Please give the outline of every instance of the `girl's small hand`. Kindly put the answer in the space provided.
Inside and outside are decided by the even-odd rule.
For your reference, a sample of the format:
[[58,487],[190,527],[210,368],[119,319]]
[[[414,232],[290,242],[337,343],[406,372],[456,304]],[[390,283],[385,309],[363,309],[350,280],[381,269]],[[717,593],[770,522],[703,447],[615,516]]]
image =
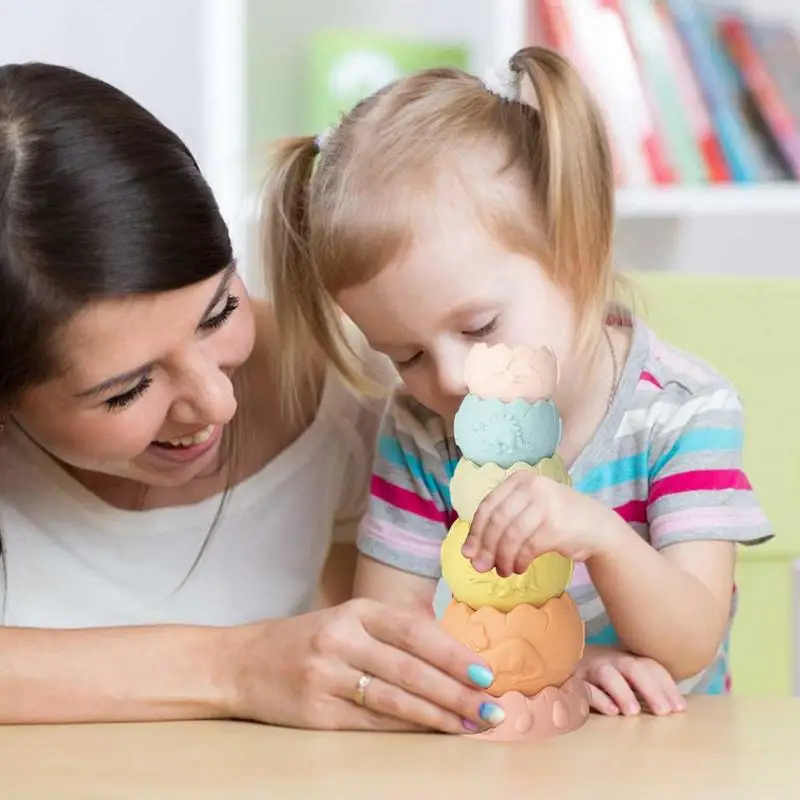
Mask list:
[[613,542],[622,522],[615,513],[602,504],[568,486],[531,472],[521,471],[512,474],[484,499],[477,510],[462,552],[478,572],[486,572],[495,567],[501,577],[524,572],[535,558],[544,553],[554,551],[578,561],[585,561]]
[[598,712],[607,715],[636,715],[644,708],[659,717],[686,710],[686,702],[678,686],[665,668],[655,660],[636,656],[623,651],[607,647],[587,646],[574,674],[585,681],[590,691],[592,708]]

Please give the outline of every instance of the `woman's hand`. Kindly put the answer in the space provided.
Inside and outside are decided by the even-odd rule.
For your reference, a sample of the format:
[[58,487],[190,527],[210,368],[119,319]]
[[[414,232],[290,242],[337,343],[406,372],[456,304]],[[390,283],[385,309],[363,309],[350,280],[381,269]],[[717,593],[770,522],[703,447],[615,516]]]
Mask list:
[[678,686],[664,667],[652,659],[635,656],[623,651],[607,647],[587,646],[574,674],[588,683],[590,691],[592,708],[605,715],[634,715],[645,709],[656,715],[662,716],[685,710],[686,702]]
[[[233,716],[295,727],[322,729],[435,730],[452,733],[466,733],[484,729],[500,723],[505,715],[495,699],[480,691],[494,680],[489,669],[475,654],[445,633],[434,619],[360,598],[335,607],[287,619],[254,624],[233,630],[236,671],[231,712]],[[362,675],[372,676],[364,693],[364,706],[357,703],[357,688]]]
[[462,552],[478,572],[486,572],[495,567],[501,577],[524,572],[535,558],[544,553],[554,551],[577,561],[587,561],[593,556],[616,543],[620,530],[626,527],[615,513],[594,499],[563,484],[529,471],[519,471],[511,475],[492,491],[478,507]]

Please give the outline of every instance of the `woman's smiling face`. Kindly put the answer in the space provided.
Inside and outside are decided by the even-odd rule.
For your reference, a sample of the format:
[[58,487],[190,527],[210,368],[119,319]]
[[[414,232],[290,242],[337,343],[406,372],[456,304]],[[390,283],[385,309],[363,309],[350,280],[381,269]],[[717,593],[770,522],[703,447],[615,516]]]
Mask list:
[[13,418],[34,441],[64,464],[82,470],[118,476],[151,485],[179,486],[217,466],[222,430],[236,412],[237,403],[231,378],[233,371],[248,359],[255,343],[255,319],[244,286],[232,266],[212,278],[176,291],[94,301],[59,330],[54,346],[61,368],[54,378],[25,392],[14,410]]

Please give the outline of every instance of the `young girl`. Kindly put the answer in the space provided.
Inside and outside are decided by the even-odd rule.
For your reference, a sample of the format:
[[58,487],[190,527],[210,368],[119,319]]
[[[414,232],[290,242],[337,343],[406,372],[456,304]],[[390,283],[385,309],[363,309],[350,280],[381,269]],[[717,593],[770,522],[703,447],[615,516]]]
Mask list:
[[594,708],[605,713],[637,713],[643,705],[658,715],[684,709],[683,692],[722,693],[729,690],[728,639],[735,606],[735,543],[761,543],[773,535],[742,469],[743,411],[736,390],[704,363],[661,342],[631,313],[612,303],[615,285],[611,261],[614,191],[610,153],[600,113],[572,67],[553,51],[526,47],[510,59],[510,79],[499,93],[459,70],[434,69],[404,78],[363,101],[321,140],[298,138],[283,144],[267,199],[268,241],[280,325],[292,364],[310,337],[347,376],[357,381],[337,318],[337,304],[362,331],[374,349],[391,356],[404,383],[383,420],[368,512],[360,528],[357,594],[429,610],[440,575],[439,548],[454,517],[447,487],[460,454],[453,441],[452,420],[465,394],[464,360],[476,341],[551,347],[559,360],[561,377],[555,398],[565,425],[559,453],[571,470],[572,488],[523,472],[499,486],[482,504],[463,552],[478,570],[521,571],[541,552],[555,550],[577,561],[570,592],[586,621],[587,649],[578,671],[592,687]]

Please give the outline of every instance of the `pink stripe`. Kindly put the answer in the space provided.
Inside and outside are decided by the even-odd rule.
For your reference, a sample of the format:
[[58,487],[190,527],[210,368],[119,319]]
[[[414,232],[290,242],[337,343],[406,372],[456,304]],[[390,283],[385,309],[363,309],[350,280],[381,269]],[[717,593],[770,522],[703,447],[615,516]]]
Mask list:
[[669,369],[676,372],[692,377],[701,381],[707,381],[709,376],[708,372],[702,369],[696,364],[690,361],[684,356],[665,345],[652,331],[649,331],[649,342],[651,355]]
[[447,525],[448,515],[444,512],[439,510],[433,501],[427,500],[408,490],[391,483],[377,475],[373,475],[371,482],[371,492],[372,496],[389,504],[401,510],[421,517],[431,521]]
[[761,509],[756,507],[739,509],[726,506],[715,508],[701,508],[675,511],[661,515],[654,519],[651,525],[651,536],[654,540],[662,537],[666,537],[675,533],[688,530],[712,530],[719,531],[729,528],[761,527],[768,523],[767,518]]
[[660,382],[656,379],[654,375],[648,371],[645,370],[640,373],[640,381],[652,384],[653,385],[660,389],[664,388],[663,387]]
[[631,524],[638,523],[647,524],[647,504],[643,501],[637,500],[633,500],[625,504],[614,509],[622,519]]
[[439,560],[440,554],[441,542],[417,535],[391,523],[377,519],[373,516],[368,514],[363,519],[359,529],[358,539],[366,539],[380,542],[395,550],[400,550],[402,553],[426,560]]
[[720,470],[698,470],[682,472],[659,479],[651,485],[648,498],[648,503],[653,503],[660,498],[666,495],[697,491],[711,491],[734,490],[748,491],[752,488],[744,472],[734,469],[722,469]]
[[574,565],[573,576],[571,582],[571,587],[578,588],[585,587],[592,584],[585,562],[576,562]]

